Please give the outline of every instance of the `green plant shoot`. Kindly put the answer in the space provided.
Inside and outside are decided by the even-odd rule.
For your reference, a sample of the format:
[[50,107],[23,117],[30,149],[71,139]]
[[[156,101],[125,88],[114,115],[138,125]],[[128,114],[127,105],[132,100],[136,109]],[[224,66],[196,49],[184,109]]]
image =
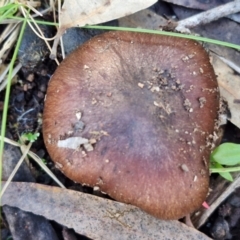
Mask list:
[[21,137],[22,141],[25,141],[23,142],[27,141],[32,142],[32,143],[36,141],[38,138],[40,134],[38,132],[36,133],[24,133]]
[[[223,143],[215,149],[212,153],[210,157],[210,162],[211,164],[210,169],[212,173],[218,173],[224,178],[230,181],[233,181],[232,174],[231,176],[230,172],[240,171],[240,160],[240,146],[239,144],[229,143]],[[235,166],[230,168],[228,167],[223,167],[225,166]]]

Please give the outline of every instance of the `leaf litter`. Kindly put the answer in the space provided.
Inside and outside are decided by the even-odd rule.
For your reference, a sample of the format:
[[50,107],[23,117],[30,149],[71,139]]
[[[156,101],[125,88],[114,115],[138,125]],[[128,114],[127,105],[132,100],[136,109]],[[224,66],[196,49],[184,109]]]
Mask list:
[[124,1],[124,5],[122,0],[93,0],[89,1],[69,0],[65,0],[62,7],[59,17],[59,27],[57,35],[54,42],[51,55],[53,59],[56,55],[56,49],[60,38],[67,28],[76,27],[76,26],[81,27],[87,25],[92,25],[106,22],[111,20],[120,18],[129,15],[146,8],[154,4],[158,0],[132,0]]

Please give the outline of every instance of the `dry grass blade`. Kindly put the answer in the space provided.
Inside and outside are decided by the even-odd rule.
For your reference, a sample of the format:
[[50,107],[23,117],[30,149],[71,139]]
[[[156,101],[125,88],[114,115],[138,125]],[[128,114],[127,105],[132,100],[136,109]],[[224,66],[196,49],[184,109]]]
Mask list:
[[9,24],[4,30],[1,34],[0,39],[0,43],[1,43],[11,34],[18,24]]
[[11,29],[10,28],[8,32],[7,30],[3,36],[2,34],[0,41],[1,39],[0,44],[5,40],[0,51],[0,59],[3,60],[4,56],[7,52],[8,51],[12,48],[15,43],[17,38],[18,38],[19,32],[19,27],[15,25],[13,25]]
[[27,2],[27,7],[31,9],[37,16],[43,16],[43,14],[35,8],[38,7],[42,4],[40,2],[34,6],[32,5],[32,1],[30,5],[30,2]]
[[[51,38],[46,38],[43,33],[42,31],[36,23],[34,19],[30,14],[29,16],[37,30],[37,31],[35,30],[33,26],[30,22],[31,21],[27,21],[29,25],[35,34],[40,38],[44,40],[49,50],[52,51],[52,49],[49,43],[47,42],[55,39],[55,37]],[[22,7],[21,6],[22,13],[24,16],[26,18],[28,14],[26,10]],[[56,58],[55,60],[58,65],[59,65],[59,62]]]
[[[9,70],[9,65],[0,76],[0,91],[1,91],[6,87],[7,83],[8,79],[7,81],[7,74]],[[20,69],[21,69],[22,65],[21,63],[18,63],[17,67],[16,65],[15,68],[13,70],[12,74],[12,78],[11,78],[13,82],[14,75],[15,76],[17,74]]]
[[[27,154],[34,160],[35,160],[38,165],[54,180],[61,188],[65,188],[65,187],[57,178],[51,171],[43,162],[41,158],[39,158],[36,154],[31,151],[30,150],[31,144],[29,148],[29,146],[30,142],[27,146],[23,144],[18,143],[12,140],[5,137],[3,138],[0,136],[4,141],[4,142],[8,143],[17,147],[20,147],[22,151],[23,149],[23,154],[19,162],[15,168],[13,172],[6,183],[6,185],[8,185],[16,172],[23,161]],[[6,189],[2,189],[1,195],[2,197],[2,195]]]
[[46,38],[43,34],[43,33],[39,27],[38,26],[34,19],[31,15],[28,15],[26,10],[22,7],[21,6],[22,13],[25,18],[27,18],[27,14],[29,18],[30,18],[37,30],[35,30],[31,22],[29,21],[27,21],[29,25],[35,34],[40,38],[44,40],[47,45],[50,51],[51,49],[51,48],[47,41],[51,41],[54,40],[55,37],[50,38]]
[[34,153],[30,151],[28,152],[30,153],[28,153],[30,157],[34,159],[47,174],[62,188],[66,188],[65,187],[56,177],[51,171],[43,162],[41,158],[40,158]]
[[[15,167],[8,179],[6,183],[3,187],[0,194],[0,197],[1,199],[6,189],[12,180],[17,171],[24,160],[29,151],[29,150],[31,147],[32,143],[30,143],[26,146],[25,146],[23,154],[18,163]],[[21,147],[23,147],[22,145]]]

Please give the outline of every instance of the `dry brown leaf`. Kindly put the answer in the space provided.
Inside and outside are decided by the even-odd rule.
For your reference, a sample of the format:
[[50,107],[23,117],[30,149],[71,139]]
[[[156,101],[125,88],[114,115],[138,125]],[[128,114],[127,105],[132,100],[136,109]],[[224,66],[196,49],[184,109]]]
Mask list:
[[119,25],[120,26],[124,27],[141,28],[151,29],[155,30],[159,30],[160,28],[160,26],[164,26],[167,25],[167,20],[161,16],[148,9],[144,9],[134,14],[118,19]]
[[212,63],[214,67],[215,72],[218,77],[217,76],[221,96],[227,101],[229,110],[230,110],[231,114],[232,115],[228,117],[229,122],[230,121],[239,128],[240,128],[240,79],[239,75],[236,75],[233,70],[229,67],[221,60],[216,56],[214,54]]
[[60,13],[59,18],[59,29],[55,40],[52,48],[51,57],[56,56],[56,49],[59,39],[68,27],[69,28],[78,26],[81,27],[87,25],[92,25],[101,23],[129,15],[146,8],[154,4],[158,0],[125,0],[124,2],[121,0],[93,0],[89,1],[83,0],[65,0]]
[[195,229],[189,227],[178,221],[165,221],[154,218],[136,207],[110,200],[79,192],[32,183],[20,183],[14,182],[10,184],[2,198],[1,205],[6,205],[19,208],[25,211],[31,212],[35,214],[43,216],[50,220],[53,220],[69,228],[73,228],[78,233],[96,240],[101,239],[143,239],[173,239],[180,239],[203,240],[211,239],[206,236]]

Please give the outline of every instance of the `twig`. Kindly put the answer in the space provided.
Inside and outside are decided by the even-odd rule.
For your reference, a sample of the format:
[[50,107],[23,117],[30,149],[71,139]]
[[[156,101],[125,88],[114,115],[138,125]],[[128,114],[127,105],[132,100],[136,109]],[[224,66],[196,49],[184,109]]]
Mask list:
[[201,227],[206,221],[209,217],[215,210],[226,198],[230,196],[231,192],[232,194],[236,188],[240,187],[240,176],[238,173],[238,175],[234,180],[220,196],[211,204],[209,209],[205,210],[198,220],[196,226],[195,226],[197,229]]
[[185,19],[178,22],[178,26],[176,28],[177,31],[182,32],[190,32],[188,28],[192,28],[202,24],[205,24],[216,20],[223,17],[236,13],[240,11],[240,1],[234,1],[228,3],[209,10],[195,15],[191,17]]

